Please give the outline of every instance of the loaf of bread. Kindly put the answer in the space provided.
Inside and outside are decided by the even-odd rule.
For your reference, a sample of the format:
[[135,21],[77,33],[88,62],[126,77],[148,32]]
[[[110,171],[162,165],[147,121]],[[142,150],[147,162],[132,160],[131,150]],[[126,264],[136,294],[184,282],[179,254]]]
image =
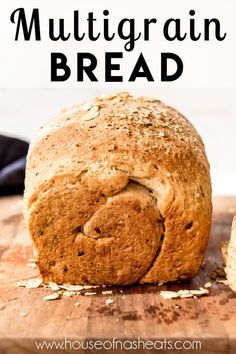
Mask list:
[[228,244],[227,250],[226,265],[226,273],[230,288],[234,291],[236,291],[236,215],[233,220],[232,227],[231,235],[230,240]]
[[167,106],[156,99],[144,97],[133,97],[126,93],[121,93],[112,96],[97,98],[61,111],[53,120],[43,126],[31,145],[28,156],[25,185],[24,204],[24,212],[27,228],[33,242],[38,266],[44,282],[83,284],[120,284],[165,282],[191,278],[196,275],[200,267],[208,240],[211,223],[212,206],[209,167],[202,140],[188,120],[174,109]]

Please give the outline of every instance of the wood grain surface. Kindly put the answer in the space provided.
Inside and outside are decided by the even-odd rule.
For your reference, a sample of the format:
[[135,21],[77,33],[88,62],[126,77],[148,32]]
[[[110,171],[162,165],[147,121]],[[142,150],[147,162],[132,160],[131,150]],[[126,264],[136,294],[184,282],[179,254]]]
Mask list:
[[[160,296],[160,290],[197,289],[210,280],[210,275],[217,266],[223,264],[220,249],[221,241],[229,238],[232,217],[236,212],[236,198],[229,198],[219,197],[214,199],[214,211],[212,232],[205,258],[206,265],[195,279],[189,282],[179,284],[134,286],[108,288],[113,291],[113,295],[102,295],[103,288],[95,289],[97,294],[92,296],[77,295],[48,302],[43,300],[44,295],[51,294],[51,290],[46,288],[28,289],[16,286],[17,281],[38,277],[37,269],[33,269],[28,266],[28,262],[32,256],[32,251],[25,229],[22,214],[22,201],[20,196],[0,198],[0,334],[0,354],[47,353],[62,353],[77,352],[92,353],[105,351],[84,349],[79,350],[70,350],[70,344],[63,350],[38,350],[35,344],[35,340],[50,340],[64,341],[65,338],[77,341],[94,340],[111,340],[115,338],[127,343],[132,340],[151,340],[155,341],[168,340],[201,340],[201,349],[189,351],[195,353],[208,353],[212,354],[225,353],[236,354],[236,295],[225,285],[213,281],[209,296],[198,298],[163,300]],[[186,350],[143,350],[141,343],[139,352],[146,353],[186,353]],[[108,352],[120,353],[125,351],[119,347]],[[109,298],[115,301],[108,305],[105,301]],[[164,348],[166,346],[158,342],[155,346]],[[78,348],[79,344],[75,342],[74,349]],[[76,306],[77,301],[80,305]]]

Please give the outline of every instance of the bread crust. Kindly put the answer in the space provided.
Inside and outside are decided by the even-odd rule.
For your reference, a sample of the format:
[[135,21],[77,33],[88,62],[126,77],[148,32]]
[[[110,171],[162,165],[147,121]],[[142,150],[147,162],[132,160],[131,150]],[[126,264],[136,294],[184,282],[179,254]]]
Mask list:
[[27,161],[24,201],[24,212],[26,223],[36,251],[39,268],[44,281],[101,284],[119,284],[165,282],[180,279],[189,279],[195,276],[200,268],[210,231],[212,210],[209,165],[202,140],[190,122],[176,110],[167,106],[158,100],[145,97],[133,97],[126,93],[120,93],[112,96],[99,98],[61,111],[53,120],[43,126],[31,145]]
[[230,288],[234,291],[236,292],[236,216],[235,216],[232,223],[232,227],[230,240],[228,244],[226,262],[226,273]]

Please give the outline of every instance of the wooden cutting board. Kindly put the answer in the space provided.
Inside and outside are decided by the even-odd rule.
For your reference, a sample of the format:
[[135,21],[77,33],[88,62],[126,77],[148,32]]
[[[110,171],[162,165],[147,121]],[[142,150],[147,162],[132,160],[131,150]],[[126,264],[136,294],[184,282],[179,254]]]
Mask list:
[[[28,289],[16,286],[17,281],[38,277],[37,269],[29,268],[28,261],[32,256],[32,250],[26,234],[22,216],[22,202],[21,197],[6,197],[0,199],[0,339],[0,354],[45,353],[68,353],[71,344],[66,346],[67,350],[37,350],[34,340],[54,340],[61,341],[65,338],[75,339],[74,348],[79,346],[78,341],[84,341],[90,339],[112,340],[114,337],[126,343],[125,349],[129,347],[129,341],[146,340],[158,341],[171,340],[201,340],[201,350],[191,350],[195,353],[236,353],[236,295],[225,285],[213,281],[209,296],[197,298],[165,300],[159,296],[161,290],[197,289],[210,280],[210,275],[217,266],[222,265],[220,247],[222,240],[228,239],[233,215],[236,214],[236,198],[214,198],[214,213],[211,237],[205,258],[206,265],[195,279],[190,282],[179,284],[157,286],[153,285],[121,287],[109,287],[113,294],[108,296],[102,294],[102,288],[95,289],[97,294],[92,296],[79,295],[72,297],[65,297],[52,301],[44,301],[43,297],[52,291],[46,288]],[[182,353],[187,351],[176,350],[139,350],[143,353],[148,352]],[[155,342],[158,348],[168,346],[163,342]],[[92,353],[96,350],[75,350],[71,352],[87,352]],[[124,352],[119,345],[113,352],[118,353]],[[115,301],[110,304],[105,301],[109,298]],[[139,343],[139,347],[143,349],[143,345]]]

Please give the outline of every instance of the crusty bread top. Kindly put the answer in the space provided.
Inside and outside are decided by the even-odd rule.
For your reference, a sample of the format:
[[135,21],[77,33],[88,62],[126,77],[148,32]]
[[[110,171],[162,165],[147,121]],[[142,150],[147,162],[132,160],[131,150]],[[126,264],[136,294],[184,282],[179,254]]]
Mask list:
[[[73,169],[75,165],[78,172],[94,165],[95,170],[100,164],[104,167],[122,169],[130,173],[136,178],[147,178],[154,177],[158,172],[162,172],[164,179],[168,178],[177,173],[178,177],[189,182],[193,179],[197,183],[196,176],[200,170],[208,171],[209,167],[201,138],[188,120],[176,110],[155,99],[147,97],[133,97],[124,91],[116,95],[94,99],[89,102],[82,103],[69,108],[62,109],[56,117],[42,127],[31,146],[28,159],[29,163],[28,168],[35,170],[34,179],[31,179],[32,188],[27,187],[30,194],[34,191],[35,187],[44,182],[53,174],[58,173],[64,169]],[[65,149],[61,146],[58,150],[56,145],[64,145]],[[70,158],[68,158],[68,145],[70,152]],[[59,138],[64,144],[58,143]],[[37,174],[38,168],[41,172]],[[35,154],[30,154],[34,150]]]

